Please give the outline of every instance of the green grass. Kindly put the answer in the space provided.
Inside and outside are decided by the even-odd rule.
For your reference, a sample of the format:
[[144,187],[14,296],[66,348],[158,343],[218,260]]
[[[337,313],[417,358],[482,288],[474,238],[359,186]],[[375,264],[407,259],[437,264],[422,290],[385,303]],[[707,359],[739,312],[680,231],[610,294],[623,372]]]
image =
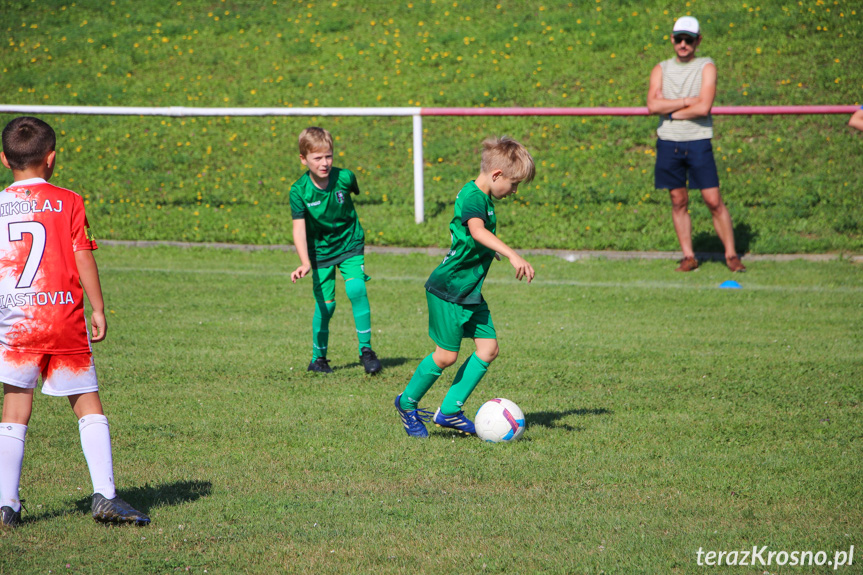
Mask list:
[[[534,285],[515,285],[506,262],[494,265],[486,289],[503,350],[467,408],[496,395],[516,400],[526,412],[529,430],[521,443],[494,446],[435,432],[423,443],[405,437],[390,402],[431,347],[422,284],[438,257],[368,255],[374,338],[386,371],[371,379],[357,363],[348,301],[340,287],[332,332],[332,377],[308,375],[311,286],[288,282],[297,256],[280,252],[107,248],[98,251],[109,312],[109,340],[95,347],[103,396],[111,422],[119,493],[154,517],[147,529],[103,529],[86,517],[90,484],[71,412],[63,400],[39,396],[28,437],[23,483],[27,524],[15,533],[0,532],[0,573],[408,573],[693,573],[697,549],[842,550],[861,545],[861,420],[861,269],[850,262],[751,262],[740,291],[716,289],[728,276],[723,264],[706,262],[697,274],[675,275],[669,262],[531,259],[539,272]],[[863,90],[862,11],[855,1],[665,3],[417,1],[398,4],[357,0],[248,2],[185,0],[172,2],[4,2],[0,103],[155,106],[643,106],[649,71],[670,53],[666,32],[684,8],[701,19],[706,35],[703,50],[719,67],[718,105],[854,104]],[[337,164],[356,171],[363,193],[356,201],[370,245],[445,246],[454,195],[477,171],[480,138],[506,132],[527,144],[539,164],[537,180],[499,208],[502,239],[519,248],[677,250],[667,199],[652,186],[654,118],[425,118],[426,225],[413,224],[410,120],[402,118],[147,118],[54,116],[60,157],[54,182],[83,193],[97,238],[290,244],[289,186],[301,173],[295,137],[306,124],[322,124],[335,134]],[[717,161],[740,249],[753,253],[863,251],[863,192],[859,184],[860,135],[846,128],[847,116],[722,117],[715,118]],[[696,250],[718,251],[707,211],[696,199],[692,205]],[[453,374],[448,371],[423,404],[435,408]]]
[[[287,572],[342,573],[694,573],[697,548],[731,551],[766,545],[772,550],[846,551],[860,546],[863,511],[860,500],[863,360],[860,315],[863,298],[860,266],[847,262],[752,262],[739,290],[717,289],[730,276],[722,264],[708,262],[695,274],[677,275],[669,261],[565,261],[550,257],[530,258],[538,273],[534,284],[517,284],[506,262],[494,264],[484,290],[498,330],[502,352],[466,407],[470,411],[495,395],[514,399],[526,413],[528,429],[522,442],[496,446],[435,431],[426,442],[406,437],[391,404],[421,358],[431,351],[422,283],[439,258],[423,255],[368,255],[375,346],[386,368],[377,378],[365,376],[357,360],[349,303],[339,282],[338,307],[331,328],[332,376],[309,375],[311,285],[288,281],[297,256],[289,253],[107,246],[97,252],[109,313],[108,339],[94,350],[111,427],[119,494],[153,515],[150,528],[102,528],[86,515],[90,484],[72,415],[64,400],[38,396],[28,436],[21,495],[27,500],[26,525],[14,532],[0,532],[0,573],[259,573]],[[435,409],[455,371],[448,370],[422,405]],[[839,573],[860,573],[856,562]],[[810,567],[788,572],[822,572]]]
[[[859,104],[863,86],[863,11],[856,1],[751,3],[729,0],[673,6],[665,2],[614,2],[416,1],[399,4],[353,0],[329,2],[186,1],[166,3],[115,2],[2,2],[6,39],[0,44],[0,102],[20,104],[223,107],[398,106],[644,106],[650,68],[673,53],[666,37],[675,17],[685,10],[701,19],[705,35],[702,53],[715,59],[720,74],[716,105]],[[295,153],[297,133],[308,124],[322,124],[336,135],[336,164],[356,171],[363,191],[357,206],[371,244],[443,247],[454,194],[478,172],[478,144],[485,135],[507,133],[527,144],[538,163],[537,181],[505,205],[502,238],[520,248],[677,250],[666,194],[653,189],[655,118],[425,118],[426,225],[414,225],[411,123],[407,118],[146,118],[61,116],[48,118],[61,134],[56,183],[84,193],[97,235],[113,239],[155,239],[266,244],[291,243],[288,187],[303,171]],[[724,196],[732,214],[738,247],[752,253],[863,252],[863,193],[859,184],[860,135],[847,128],[847,115],[835,116],[715,117],[715,145]],[[706,209],[697,197],[691,205],[697,251],[721,251]]]

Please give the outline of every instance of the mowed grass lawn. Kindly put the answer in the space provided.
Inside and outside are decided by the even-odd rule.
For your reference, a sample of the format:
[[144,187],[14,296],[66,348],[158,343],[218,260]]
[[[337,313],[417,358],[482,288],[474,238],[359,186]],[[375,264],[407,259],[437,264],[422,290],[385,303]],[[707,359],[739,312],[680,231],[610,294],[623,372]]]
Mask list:
[[[425,442],[406,437],[391,403],[423,356],[431,351],[422,283],[439,258],[426,255],[368,255],[375,346],[386,368],[378,377],[367,377],[358,363],[350,309],[340,281],[336,315],[331,326],[332,376],[309,375],[311,283],[289,283],[296,256],[289,253],[105,246],[97,252],[109,311],[109,339],[95,348],[103,397],[111,423],[119,493],[154,519],[149,528],[104,528],[86,515],[91,488],[73,416],[63,399],[38,396],[28,438],[21,490],[27,506],[23,528],[0,532],[0,573],[481,573],[691,573],[706,570],[696,564],[696,551],[748,549],[838,551],[861,546],[863,518],[861,444],[863,270],[852,262],[751,262],[740,291],[717,288],[730,275],[721,263],[706,263],[694,274],[675,274],[672,261],[565,261],[551,257],[531,258],[538,275],[533,285],[517,284],[506,261],[494,264],[485,288],[503,349],[466,408],[471,414],[484,400],[501,395],[517,402],[527,414],[528,430],[520,443],[495,445],[434,430]],[[828,568],[773,567],[730,568],[736,573],[816,573]],[[449,369],[422,404],[435,410],[455,372]],[[860,551],[853,565],[838,572],[859,573]]]

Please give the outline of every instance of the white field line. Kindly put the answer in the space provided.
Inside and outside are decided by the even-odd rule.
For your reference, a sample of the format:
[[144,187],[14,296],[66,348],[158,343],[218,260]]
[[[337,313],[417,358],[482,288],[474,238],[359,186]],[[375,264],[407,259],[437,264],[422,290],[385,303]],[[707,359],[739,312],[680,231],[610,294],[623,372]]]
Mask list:
[[[614,282],[574,280],[552,280],[534,279],[530,286],[522,282],[528,290],[532,285],[543,286],[565,286],[589,288],[616,288],[659,290],[676,289],[699,290],[712,290],[718,287],[714,285],[695,285],[678,282],[648,281]],[[205,269],[158,268],[100,265],[100,271],[105,272],[132,273],[151,273],[205,275],[247,276],[268,277],[290,277],[290,271]],[[803,293],[863,293],[863,286],[794,286],[772,285],[754,285],[746,282],[745,277],[740,280],[745,284],[743,290],[774,292]],[[428,276],[389,276],[373,275],[372,280],[399,282],[411,282],[423,286]],[[514,284],[512,279],[486,278],[485,284]],[[311,278],[306,278],[300,282],[311,283]]]

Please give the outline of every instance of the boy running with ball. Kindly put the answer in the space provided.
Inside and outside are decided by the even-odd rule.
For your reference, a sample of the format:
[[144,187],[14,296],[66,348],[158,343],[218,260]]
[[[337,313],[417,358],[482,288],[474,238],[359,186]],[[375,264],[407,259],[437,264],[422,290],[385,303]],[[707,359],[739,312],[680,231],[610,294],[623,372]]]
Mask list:
[[335,275],[337,267],[345,281],[345,291],[351,302],[358,340],[359,358],[367,374],[376,374],[383,368],[371,346],[370,308],[365,283],[371,279],[364,271],[364,233],[350,195],[360,193],[355,175],[350,170],[333,167],[333,138],[327,130],[312,126],[302,131],[299,137],[300,160],[309,170],[291,186],[290,201],[293,223],[293,241],[302,264],[291,274],[292,283],[304,277],[311,271],[316,305],[313,319],[313,349],[308,371],[332,373],[327,356],[330,319],[335,311]]
[[[404,391],[395,398],[395,405],[408,436],[423,438],[429,435],[424,423],[430,419],[438,426],[467,434],[475,434],[475,424],[464,415],[463,406],[499,352],[495,329],[488,306],[480,292],[493,258],[507,257],[515,270],[517,279],[527,278],[528,284],[534,277],[533,267],[496,236],[495,202],[516,193],[519,183],[532,181],[535,174],[534,160],[524,146],[509,137],[487,138],[483,143],[480,174],[475,180],[465,184],[457,196],[450,226],[452,244],[445,258],[432,273],[425,285],[429,312],[429,335],[436,345],[435,351],[422,360]],[[445,369],[456,362],[463,338],[473,338],[476,349],[460,367],[440,407],[435,414],[419,408],[419,402]]]
[[[80,439],[93,484],[92,515],[97,522],[149,525],[150,517],[132,508],[115,493],[109,424],[102,409],[90,343],[104,340],[107,328],[100,282],[93,251],[97,247],[90,232],[80,194],[48,184],[55,168],[55,131],[46,123],[33,117],[20,117],[11,121],[2,132],[2,164],[11,170],[15,182],[0,193],[0,373],[4,394],[0,435],[0,527],[18,527],[21,523],[21,503],[19,489],[26,433],[31,415],[34,391],[41,373],[43,394],[67,397],[79,423]],[[91,324],[92,338],[88,338],[83,299],[85,292],[92,308]]]

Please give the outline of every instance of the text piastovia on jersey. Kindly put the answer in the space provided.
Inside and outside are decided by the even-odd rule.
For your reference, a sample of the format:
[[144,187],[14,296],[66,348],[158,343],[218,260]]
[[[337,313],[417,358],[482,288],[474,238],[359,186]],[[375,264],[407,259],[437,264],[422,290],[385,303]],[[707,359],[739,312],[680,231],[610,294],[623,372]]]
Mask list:
[[63,200],[56,200],[52,206],[51,201],[46,199],[40,208],[37,200],[8,202],[0,204],[0,217],[23,214],[49,212],[61,212],[63,208]]
[[57,291],[55,292],[32,292],[0,294],[0,309],[29,306],[62,305],[71,304],[75,304],[71,291]]

